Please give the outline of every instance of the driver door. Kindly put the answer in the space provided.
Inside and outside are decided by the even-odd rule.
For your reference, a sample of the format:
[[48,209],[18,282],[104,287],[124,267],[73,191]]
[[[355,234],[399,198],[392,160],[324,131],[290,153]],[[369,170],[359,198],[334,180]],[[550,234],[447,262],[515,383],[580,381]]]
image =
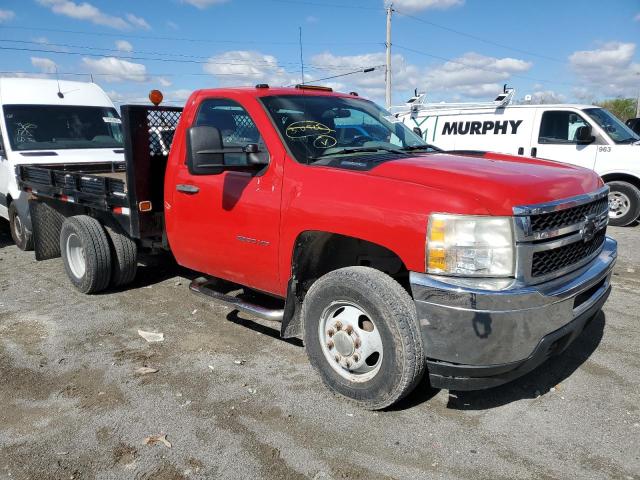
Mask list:
[[189,126],[208,126],[218,128],[222,138],[223,148],[257,144],[261,154],[269,157],[269,165],[256,167],[248,165],[246,153],[225,154],[224,164],[234,166],[216,174],[191,174],[185,160],[180,161],[175,179],[172,207],[174,223],[170,237],[172,249],[179,263],[189,268],[264,291],[275,293],[278,286],[278,246],[282,184],[282,176],[277,167],[276,155],[285,155],[277,146],[265,144],[260,130],[249,111],[237,101],[226,98],[203,99],[194,121]]
[[598,146],[603,143],[596,137],[594,141],[588,144],[581,143],[576,140],[576,134],[579,127],[591,125],[584,117],[575,111],[567,110],[551,110],[539,109],[536,116],[530,156],[562,162],[584,167],[593,170],[595,165]]

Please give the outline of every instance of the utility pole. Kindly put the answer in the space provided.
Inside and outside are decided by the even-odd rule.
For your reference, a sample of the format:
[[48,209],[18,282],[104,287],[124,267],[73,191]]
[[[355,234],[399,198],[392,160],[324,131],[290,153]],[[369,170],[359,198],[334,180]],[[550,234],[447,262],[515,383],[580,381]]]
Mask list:
[[385,94],[386,106],[388,110],[391,106],[391,21],[393,9],[393,3],[390,3],[387,8],[386,13],[386,59],[385,87],[386,89]]

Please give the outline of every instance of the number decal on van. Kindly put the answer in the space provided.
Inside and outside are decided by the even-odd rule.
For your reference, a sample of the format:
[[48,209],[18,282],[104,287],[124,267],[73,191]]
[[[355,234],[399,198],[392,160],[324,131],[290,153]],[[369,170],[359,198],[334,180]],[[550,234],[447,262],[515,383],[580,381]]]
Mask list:
[[602,146],[598,147],[598,152],[611,152],[611,147],[609,146]]

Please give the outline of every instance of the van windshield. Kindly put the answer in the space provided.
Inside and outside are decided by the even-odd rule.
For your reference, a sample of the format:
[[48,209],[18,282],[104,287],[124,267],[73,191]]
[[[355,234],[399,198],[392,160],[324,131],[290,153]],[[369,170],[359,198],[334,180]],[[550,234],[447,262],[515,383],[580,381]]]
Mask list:
[[611,138],[616,144],[633,143],[640,140],[640,137],[616,117],[606,110],[601,108],[590,108],[584,110]]
[[304,95],[265,96],[261,99],[290,150],[298,162],[307,164],[347,155],[357,156],[362,155],[378,158],[381,153],[401,155],[414,150],[434,151],[439,150],[428,145],[398,119],[385,110],[368,100],[336,96]]
[[116,110],[110,107],[40,105],[39,105],[3,105],[4,116],[8,137],[12,150],[19,151],[54,149],[118,148],[123,146],[123,138],[121,121]]

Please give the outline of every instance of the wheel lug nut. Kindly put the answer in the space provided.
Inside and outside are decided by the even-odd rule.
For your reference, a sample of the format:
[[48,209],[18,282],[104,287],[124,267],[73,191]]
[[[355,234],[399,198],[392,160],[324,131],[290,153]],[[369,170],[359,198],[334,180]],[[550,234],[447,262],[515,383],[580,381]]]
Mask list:
[[355,348],[359,348],[361,346],[361,342],[359,338],[357,338],[354,342],[354,344]]
[[334,356],[336,362],[339,363],[340,363],[341,358],[340,355],[336,354],[335,357]]
[[358,362],[359,360],[359,356],[358,354],[354,354],[353,357],[354,362]]
[[335,332],[331,327],[327,332],[328,336],[331,337],[335,334]]
[[347,360],[345,364],[346,364],[346,368],[349,368],[347,369],[351,368],[351,362],[350,362]]
[[337,331],[341,330],[342,326],[342,322],[338,321],[335,323],[335,327]]
[[329,349],[333,349],[334,345],[334,342],[331,340],[330,339],[327,343],[327,348]]
[[353,327],[351,325],[347,325],[345,329],[345,330],[347,334],[351,334],[353,331]]

